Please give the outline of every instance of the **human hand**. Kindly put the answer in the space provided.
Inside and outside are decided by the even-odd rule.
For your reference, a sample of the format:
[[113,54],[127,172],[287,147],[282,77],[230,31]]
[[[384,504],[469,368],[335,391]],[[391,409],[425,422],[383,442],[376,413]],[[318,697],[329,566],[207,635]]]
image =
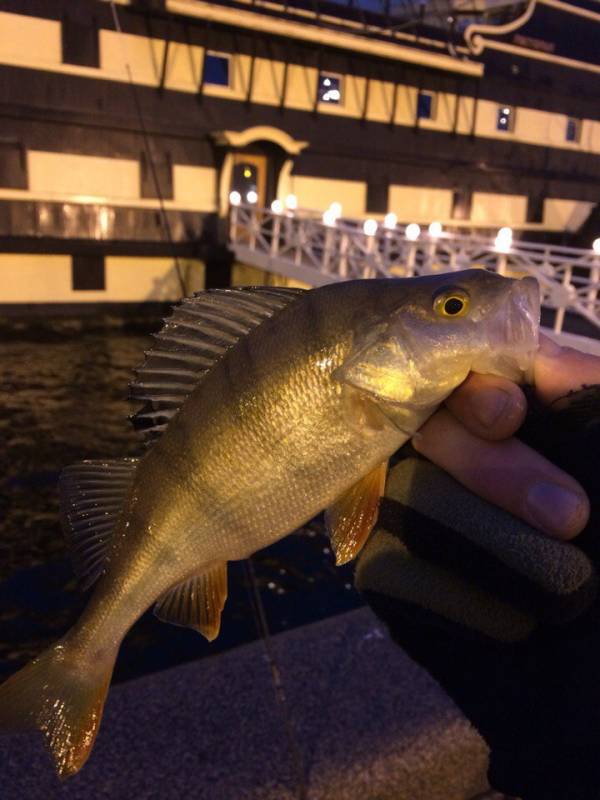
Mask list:
[[[527,406],[524,394],[516,384],[497,376],[473,374],[450,396],[445,405],[423,427],[413,442],[415,449],[442,468],[476,494],[501,507],[552,537],[566,539],[576,536],[586,525],[589,515],[589,501],[583,489],[576,480],[513,436],[523,422]],[[586,384],[600,384],[600,358],[556,345],[546,337],[540,336],[540,348],[534,361],[534,379],[538,398],[547,404]]]

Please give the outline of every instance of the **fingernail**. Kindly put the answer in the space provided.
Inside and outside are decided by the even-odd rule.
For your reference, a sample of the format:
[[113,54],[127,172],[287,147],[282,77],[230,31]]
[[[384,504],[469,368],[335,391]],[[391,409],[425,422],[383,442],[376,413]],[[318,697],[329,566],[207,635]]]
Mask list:
[[549,337],[542,334],[539,338],[539,351],[542,355],[550,358],[558,356],[563,351],[562,347]]
[[480,389],[476,394],[473,400],[473,413],[479,423],[486,428],[491,428],[503,414],[507,411],[510,399],[508,393],[500,389],[490,387]]
[[572,531],[581,517],[586,504],[584,497],[562,486],[547,482],[539,482],[532,487],[527,494],[526,503],[530,518],[534,526],[549,532],[563,533]]

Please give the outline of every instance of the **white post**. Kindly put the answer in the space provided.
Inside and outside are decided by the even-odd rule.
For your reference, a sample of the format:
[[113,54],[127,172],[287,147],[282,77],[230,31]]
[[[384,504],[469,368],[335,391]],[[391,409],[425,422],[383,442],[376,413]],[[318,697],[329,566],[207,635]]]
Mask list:
[[273,221],[272,228],[272,236],[271,240],[270,253],[273,258],[278,254],[280,247],[281,218],[279,214],[273,214],[272,217]]
[[[566,306],[564,305],[557,309],[553,330],[556,334],[561,332],[564,321]],[[568,266],[565,270],[563,277],[562,284],[565,296],[569,296],[571,287],[572,267]]]
[[229,234],[230,238],[233,242],[237,241],[237,229],[238,209],[237,205],[230,204],[229,213],[230,211],[230,225]]
[[417,242],[408,242],[408,251],[406,261],[406,277],[410,277],[414,276],[415,270],[415,264],[417,248]]
[[[294,263],[297,265],[302,265],[302,247],[303,243],[301,238],[303,234],[302,222],[297,216],[290,220],[290,230],[294,229],[295,243]],[[309,224],[307,221],[305,224]]]
[[432,273],[435,271],[434,266],[437,241],[433,238],[428,244],[426,248],[426,269],[427,273]]
[[345,278],[348,276],[348,263],[347,256],[349,244],[349,237],[347,232],[342,232],[340,236],[339,257],[339,276]]
[[376,237],[372,235],[363,234],[366,240],[365,250],[366,262],[366,268],[364,272],[364,278],[374,278],[376,273],[375,264],[375,251]]
[[325,233],[323,242],[322,265],[323,271],[328,274],[330,271],[329,267],[331,259],[332,242],[334,230],[330,226],[325,226]]
[[258,213],[257,208],[253,207],[249,209],[250,236],[249,239],[249,246],[252,250],[256,248],[257,231],[259,223],[258,217]]
[[497,259],[496,266],[496,270],[499,275],[506,276],[507,270],[507,256],[503,253],[499,253]]
[[588,309],[591,313],[595,313],[595,307],[598,300],[598,290],[600,282],[600,259],[594,258],[594,265],[590,269],[590,287],[587,294],[587,302],[586,304]]

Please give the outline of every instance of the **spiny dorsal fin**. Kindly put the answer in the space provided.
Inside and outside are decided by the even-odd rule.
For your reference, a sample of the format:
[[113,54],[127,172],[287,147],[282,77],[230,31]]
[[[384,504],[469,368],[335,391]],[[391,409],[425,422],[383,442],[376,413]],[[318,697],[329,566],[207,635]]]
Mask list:
[[227,597],[227,561],[215,565],[201,574],[193,576],[169,590],[155,605],[154,613],[160,620],[181,626],[186,626],[199,631],[210,641],[215,639],[219,634],[221,614]]
[[85,461],[68,467],[61,473],[59,486],[62,527],[70,550],[76,573],[81,580],[83,588],[89,588],[104,571],[105,559],[114,528],[137,467],[138,458],[101,461]]
[[325,513],[325,520],[338,566],[347,563],[355,557],[364,545],[377,519],[380,499],[384,492],[388,461],[385,461],[365,476],[333,504]]
[[306,290],[289,287],[245,287],[234,289],[210,290],[182,300],[156,337],[154,347],[146,353],[146,361],[136,372],[136,378],[130,385],[130,400],[143,403],[142,408],[131,418],[135,428],[141,431],[148,445],[158,437],[206,372],[241,338],[302,294]]

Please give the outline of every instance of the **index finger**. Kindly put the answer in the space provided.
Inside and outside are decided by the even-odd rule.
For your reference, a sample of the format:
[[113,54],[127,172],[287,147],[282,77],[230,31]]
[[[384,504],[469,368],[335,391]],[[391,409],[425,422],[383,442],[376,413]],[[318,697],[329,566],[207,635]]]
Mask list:
[[560,346],[547,336],[540,334],[540,345],[534,361],[534,380],[536,391],[542,402],[549,404],[586,385],[600,385],[600,356],[582,352],[569,347]]

